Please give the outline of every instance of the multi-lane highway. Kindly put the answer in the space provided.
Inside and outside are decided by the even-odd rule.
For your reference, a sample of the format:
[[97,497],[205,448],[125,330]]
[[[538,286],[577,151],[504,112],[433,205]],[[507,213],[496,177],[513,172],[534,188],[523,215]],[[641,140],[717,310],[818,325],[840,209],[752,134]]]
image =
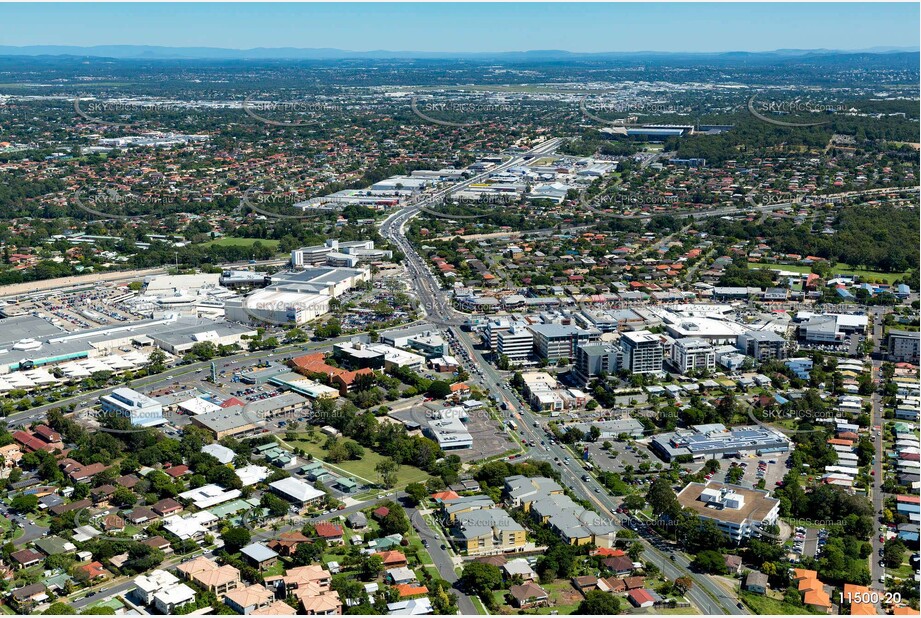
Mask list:
[[[413,286],[425,308],[430,320],[451,329],[466,351],[465,355],[474,361],[482,372],[481,381],[491,394],[499,396],[504,401],[509,412],[519,420],[518,426],[524,439],[538,443],[544,439],[538,418],[526,407],[518,405],[517,400],[501,376],[474,347],[474,341],[457,326],[461,320],[456,316],[448,298],[442,291],[437,279],[403,235],[403,224],[421,211],[417,208],[409,207],[389,217],[381,227],[381,233],[399,246],[406,256]],[[644,549],[645,559],[653,563],[668,577],[672,579],[683,576],[691,577],[694,584],[686,597],[703,614],[747,614],[732,594],[708,577],[695,574],[689,570],[689,559],[678,552],[668,554],[655,547],[645,539],[641,539]],[[563,480],[578,496],[591,502],[602,516],[611,518],[612,523],[621,528],[615,515],[616,503],[596,479],[590,476],[583,480],[585,473],[573,456],[560,446],[547,443],[537,451],[530,451],[531,456],[538,458],[558,459]],[[557,146],[557,141],[551,141],[526,154],[540,154],[552,151]],[[445,190],[432,199],[440,199],[449,193],[461,189],[464,183]],[[514,159],[502,165],[506,167],[516,164],[518,160]],[[475,182],[479,177],[466,182]]]

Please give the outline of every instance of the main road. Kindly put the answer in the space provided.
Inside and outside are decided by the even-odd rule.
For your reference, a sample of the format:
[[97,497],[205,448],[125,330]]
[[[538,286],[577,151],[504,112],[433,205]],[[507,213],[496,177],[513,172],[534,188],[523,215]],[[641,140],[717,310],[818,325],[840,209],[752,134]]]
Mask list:
[[[871,499],[875,514],[881,513],[884,505],[884,494],[882,487],[884,480],[883,464],[884,458],[884,446],[883,442],[884,424],[881,389],[882,389],[881,362],[883,346],[884,327],[883,322],[886,311],[885,307],[874,307],[871,311],[873,322],[873,349],[871,373],[875,387],[871,397],[872,410],[871,427],[879,427],[879,431],[874,431],[874,456],[871,495]],[[875,530],[871,540],[873,548],[873,553],[870,557],[870,570],[873,584],[884,589],[885,585],[879,581],[885,576],[885,568],[879,565],[883,544],[879,539],[879,535]]]
[[[382,224],[381,233],[400,247],[406,257],[413,285],[428,314],[430,320],[451,329],[469,357],[481,367],[483,382],[489,391],[503,400],[509,412],[521,421],[518,425],[524,437],[539,443],[544,437],[540,433],[537,417],[527,407],[518,405],[517,399],[503,379],[475,348],[473,340],[457,326],[461,322],[455,316],[449,300],[443,292],[437,279],[403,234],[403,225],[421,210],[411,206],[392,215]],[[679,553],[667,554],[641,538],[646,559],[653,563],[669,578],[690,577],[694,584],[686,596],[693,605],[704,614],[747,614],[745,610],[737,605],[737,599],[708,577],[697,575],[689,570],[689,558]],[[609,518],[618,530],[622,529],[615,514],[616,504],[603,486],[592,476],[587,476],[571,454],[558,445],[547,444],[537,452],[531,451],[532,456],[559,460],[562,481],[580,497],[594,504],[599,513]],[[499,167],[509,167],[523,160],[523,156],[551,152],[558,144],[558,140],[550,140],[518,158],[511,160]],[[429,203],[433,203],[468,184],[480,179],[482,175],[431,195]]]

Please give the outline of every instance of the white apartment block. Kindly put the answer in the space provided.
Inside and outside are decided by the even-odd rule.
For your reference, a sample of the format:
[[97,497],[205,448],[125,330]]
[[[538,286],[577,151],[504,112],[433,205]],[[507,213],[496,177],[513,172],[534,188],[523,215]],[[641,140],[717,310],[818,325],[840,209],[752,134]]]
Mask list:
[[660,337],[646,330],[627,332],[622,334],[620,345],[623,355],[623,368],[632,373],[657,373],[662,371],[664,356],[664,349]]
[[496,350],[498,354],[507,356],[511,360],[524,360],[530,355],[534,344],[534,339],[532,334],[528,329],[521,326],[513,326],[510,330],[498,332]]
[[689,338],[676,340],[671,351],[671,361],[683,375],[694,370],[714,371],[716,367],[716,353],[712,345],[703,339]]

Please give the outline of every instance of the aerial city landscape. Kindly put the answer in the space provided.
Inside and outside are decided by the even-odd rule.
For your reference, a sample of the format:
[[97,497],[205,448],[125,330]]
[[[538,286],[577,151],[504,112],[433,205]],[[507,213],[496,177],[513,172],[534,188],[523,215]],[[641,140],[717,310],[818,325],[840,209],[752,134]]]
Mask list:
[[616,615],[919,615],[921,466],[919,346],[919,5],[798,5],[768,14],[762,5],[137,5],[0,5],[0,395],[0,609],[4,615]]

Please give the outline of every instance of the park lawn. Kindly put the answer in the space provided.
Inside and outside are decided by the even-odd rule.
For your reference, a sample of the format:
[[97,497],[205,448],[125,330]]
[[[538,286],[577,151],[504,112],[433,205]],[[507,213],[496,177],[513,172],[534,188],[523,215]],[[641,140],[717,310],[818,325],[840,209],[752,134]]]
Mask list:
[[[378,483],[378,475],[374,467],[386,457],[365,448],[362,459],[345,461],[335,464],[325,463],[326,450],[320,445],[312,442],[299,440],[286,443],[293,447],[297,447],[321,461],[331,472],[354,477],[372,483]],[[411,483],[416,482],[424,483],[432,477],[420,469],[413,466],[401,465],[397,472],[396,488],[402,488]]]
[[207,246],[250,246],[258,242],[265,246],[277,249],[279,241],[274,239],[241,238],[237,237],[221,237],[221,238],[210,241],[204,244]]
[[797,606],[778,600],[764,596],[743,591],[739,594],[741,599],[755,614],[760,615],[772,614],[777,615],[808,615],[814,613],[804,607]]
[[[845,275],[850,275],[859,276],[863,278],[871,278],[885,282],[890,284],[906,276],[907,272],[895,273],[887,273],[859,268],[855,268],[845,265],[839,265],[830,269],[834,276]],[[784,271],[808,274],[811,272],[811,266],[807,265],[792,265],[756,262],[748,262],[749,269],[754,269],[765,268],[778,271]]]

